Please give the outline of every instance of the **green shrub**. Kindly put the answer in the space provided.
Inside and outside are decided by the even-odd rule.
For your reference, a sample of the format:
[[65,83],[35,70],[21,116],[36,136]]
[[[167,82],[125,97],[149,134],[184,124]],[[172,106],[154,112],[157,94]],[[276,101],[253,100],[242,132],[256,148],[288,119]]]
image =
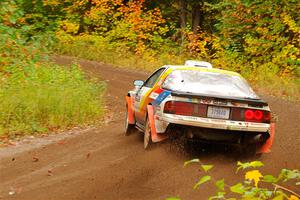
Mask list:
[[87,78],[79,67],[75,65],[68,68],[61,67],[47,61],[47,53],[44,48],[48,43],[50,35],[43,37],[46,35],[35,35],[34,37],[28,38],[27,32],[30,27],[16,23],[22,18],[23,12],[16,5],[14,1],[9,2],[5,1],[0,3],[0,35],[1,33],[0,42],[0,136],[5,137],[14,137],[18,135],[31,134],[41,132],[46,132],[91,123],[100,118],[103,112],[102,99],[102,95],[105,89],[105,83]]

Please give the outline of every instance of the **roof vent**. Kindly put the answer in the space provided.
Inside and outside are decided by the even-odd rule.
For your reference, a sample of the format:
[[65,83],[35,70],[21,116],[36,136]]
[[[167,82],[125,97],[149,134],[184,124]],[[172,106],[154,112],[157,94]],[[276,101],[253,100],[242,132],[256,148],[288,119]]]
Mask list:
[[185,61],[185,66],[191,66],[198,67],[209,68],[209,69],[213,68],[211,64],[209,62],[201,61],[192,60],[189,60]]

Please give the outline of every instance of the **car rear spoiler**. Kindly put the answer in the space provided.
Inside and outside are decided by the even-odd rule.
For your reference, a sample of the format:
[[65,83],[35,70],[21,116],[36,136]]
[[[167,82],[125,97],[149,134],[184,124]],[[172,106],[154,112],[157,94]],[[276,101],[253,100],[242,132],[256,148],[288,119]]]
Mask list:
[[245,103],[255,106],[268,106],[268,103],[264,101],[261,99],[242,98],[231,97],[214,95],[210,95],[193,93],[181,92],[175,91],[171,91],[171,94],[172,96],[185,97],[199,98],[217,100],[232,100],[236,102]]

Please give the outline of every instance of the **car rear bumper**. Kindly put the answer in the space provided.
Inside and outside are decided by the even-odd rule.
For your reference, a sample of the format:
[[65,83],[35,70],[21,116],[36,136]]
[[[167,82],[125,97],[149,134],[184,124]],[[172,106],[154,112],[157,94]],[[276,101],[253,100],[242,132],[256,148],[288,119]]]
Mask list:
[[156,115],[155,118],[155,125],[158,133],[162,133],[165,132],[169,124],[174,124],[190,126],[208,128],[216,129],[229,130],[236,131],[257,132],[265,132],[269,131],[270,127],[270,124],[264,123],[259,123],[247,122],[237,121],[218,119],[205,118],[190,116],[184,116],[180,115],[168,114],[163,113],[160,117],[160,115]]

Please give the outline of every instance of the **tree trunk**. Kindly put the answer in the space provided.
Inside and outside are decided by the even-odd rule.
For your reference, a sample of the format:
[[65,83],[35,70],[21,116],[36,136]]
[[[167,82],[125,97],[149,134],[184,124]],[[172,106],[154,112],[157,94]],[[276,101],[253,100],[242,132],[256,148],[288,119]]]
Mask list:
[[182,30],[186,28],[187,16],[187,4],[186,0],[179,0],[180,10],[180,27]]
[[180,25],[181,31],[180,30],[181,37],[181,39],[182,45],[185,39],[185,35],[184,30],[186,29],[187,17],[187,4],[186,0],[179,0],[180,12]]
[[196,34],[200,31],[204,20],[203,18],[204,18],[202,7],[203,7],[203,1],[201,1],[193,5],[192,10],[192,25],[193,33]]

